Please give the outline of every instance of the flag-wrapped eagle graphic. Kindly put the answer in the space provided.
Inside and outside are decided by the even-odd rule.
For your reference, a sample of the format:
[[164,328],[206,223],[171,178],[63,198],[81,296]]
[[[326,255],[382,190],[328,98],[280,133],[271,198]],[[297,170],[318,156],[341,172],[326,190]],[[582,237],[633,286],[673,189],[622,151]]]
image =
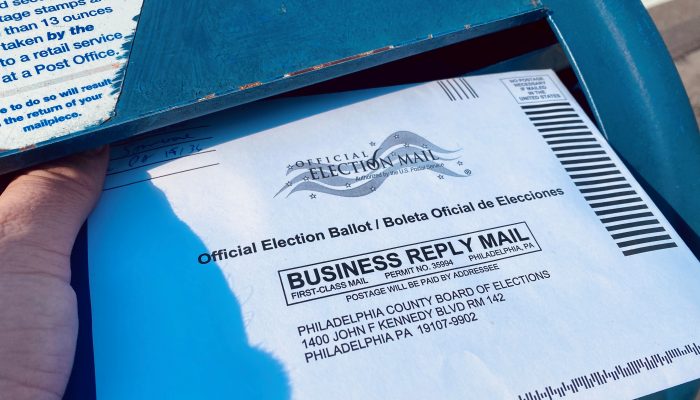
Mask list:
[[456,160],[458,158],[445,158],[445,155],[453,154],[461,150],[448,150],[436,145],[418,134],[408,131],[398,131],[390,135],[379,145],[371,156],[366,159],[335,164],[324,163],[297,165],[290,165],[287,169],[287,175],[292,176],[284,186],[276,193],[275,197],[286,191],[288,196],[296,192],[308,191],[346,197],[358,197],[370,194],[377,190],[389,177],[397,175],[406,168],[429,171],[438,175],[441,179],[445,176],[460,177],[468,177],[468,173],[458,173],[446,167],[444,162]]

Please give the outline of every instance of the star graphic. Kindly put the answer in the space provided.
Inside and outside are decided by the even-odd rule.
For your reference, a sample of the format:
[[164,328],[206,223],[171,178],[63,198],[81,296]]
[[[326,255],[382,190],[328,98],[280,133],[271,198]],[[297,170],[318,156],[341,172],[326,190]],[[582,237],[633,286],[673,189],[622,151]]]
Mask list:
[[287,187],[292,186],[291,180],[290,182],[289,180],[286,184]]
[[424,148],[428,148],[428,145],[427,144],[423,144],[422,147]]
[[400,137],[399,134],[395,134],[394,137],[396,139],[398,139]]
[[307,176],[306,176],[302,179],[305,181],[309,181],[309,177]]
[[373,192],[376,190],[375,187],[371,187],[370,190]]
[[287,168],[291,170],[292,168],[293,170],[293,166],[292,165],[288,165]]
[[308,197],[310,197],[310,199],[316,199],[317,195],[316,197],[316,194],[312,194]]
[[377,144],[376,143],[372,141],[373,142],[371,142],[368,144],[373,147]]
[[407,142],[406,144],[405,142],[404,147],[408,148],[410,146]]
[[394,156],[398,155],[397,154],[396,152],[393,152],[389,155]]
[[441,174],[440,173],[437,177],[439,178],[437,179],[444,179],[444,176]]
[[350,188],[351,186],[351,184],[350,183],[346,183],[346,188]]
[[460,167],[461,165],[462,167],[463,163],[462,161],[458,161],[457,163]]

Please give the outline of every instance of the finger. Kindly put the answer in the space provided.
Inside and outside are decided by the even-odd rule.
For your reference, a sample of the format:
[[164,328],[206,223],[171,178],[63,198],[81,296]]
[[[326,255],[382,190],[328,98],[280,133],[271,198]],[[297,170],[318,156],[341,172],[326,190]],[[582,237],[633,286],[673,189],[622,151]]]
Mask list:
[[21,173],[9,183],[0,197],[0,241],[11,241],[15,243],[25,243],[31,246],[39,246],[43,249],[61,255],[69,255],[73,245],[74,239],[100,194],[108,160],[108,147],[59,160]]

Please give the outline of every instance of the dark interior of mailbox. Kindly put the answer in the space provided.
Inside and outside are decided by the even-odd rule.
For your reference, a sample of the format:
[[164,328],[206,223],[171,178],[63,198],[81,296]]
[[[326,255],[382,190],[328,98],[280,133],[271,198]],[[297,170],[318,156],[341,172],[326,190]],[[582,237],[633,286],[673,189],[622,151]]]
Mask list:
[[528,24],[519,26],[408,57],[286,93],[279,97],[320,94],[377,87],[415,83],[450,78],[464,75],[502,72],[521,69],[553,69],[592,119],[592,114],[576,77],[557,39],[546,20],[541,20]]

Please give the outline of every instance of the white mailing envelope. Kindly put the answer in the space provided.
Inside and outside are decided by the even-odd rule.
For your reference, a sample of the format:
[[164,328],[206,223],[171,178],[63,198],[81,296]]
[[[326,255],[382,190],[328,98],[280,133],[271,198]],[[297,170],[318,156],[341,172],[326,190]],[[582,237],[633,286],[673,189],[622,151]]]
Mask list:
[[89,261],[97,390],[99,399],[176,398],[415,398],[486,399],[633,398],[700,377],[700,269],[697,261],[552,71],[526,71],[451,79],[415,85],[258,103],[114,147],[103,199],[89,220]]

